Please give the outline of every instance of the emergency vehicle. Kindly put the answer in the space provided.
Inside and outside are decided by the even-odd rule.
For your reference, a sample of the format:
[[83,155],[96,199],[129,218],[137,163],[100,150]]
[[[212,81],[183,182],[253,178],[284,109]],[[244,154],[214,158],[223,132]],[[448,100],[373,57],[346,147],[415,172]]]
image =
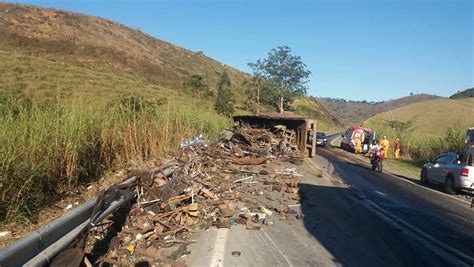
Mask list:
[[362,152],[364,153],[368,152],[370,145],[375,139],[375,132],[367,128],[356,126],[354,126],[349,128],[342,134],[342,138],[340,146],[343,149],[354,152],[355,148],[355,139],[358,138],[361,140],[362,144]]

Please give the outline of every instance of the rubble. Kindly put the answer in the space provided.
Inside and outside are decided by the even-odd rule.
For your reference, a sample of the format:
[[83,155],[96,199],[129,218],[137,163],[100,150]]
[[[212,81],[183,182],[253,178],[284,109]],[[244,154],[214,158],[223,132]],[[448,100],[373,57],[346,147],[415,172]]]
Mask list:
[[[276,212],[282,220],[290,217],[289,207],[298,205],[298,184],[301,173],[295,168],[285,168],[277,167],[283,162],[290,162],[297,165],[302,162],[302,155],[296,146],[291,143],[294,133],[283,126],[275,127],[271,130],[242,126],[223,131],[217,140],[206,140],[200,135],[190,140],[183,140],[180,150],[171,155],[167,163],[157,169],[132,171],[128,176],[134,175],[140,177],[136,191],[136,201],[126,208],[125,219],[116,214],[107,218],[89,232],[87,239],[86,256],[94,266],[105,264],[120,266],[126,266],[145,261],[155,266],[171,266],[174,261],[187,254],[186,245],[193,242],[197,231],[211,227],[228,228],[240,223],[250,230],[258,230],[264,225],[273,225],[271,218]],[[104,249],[100,245],[110,239]],[[240,256],[240,252],[234,252],[235,256]]]

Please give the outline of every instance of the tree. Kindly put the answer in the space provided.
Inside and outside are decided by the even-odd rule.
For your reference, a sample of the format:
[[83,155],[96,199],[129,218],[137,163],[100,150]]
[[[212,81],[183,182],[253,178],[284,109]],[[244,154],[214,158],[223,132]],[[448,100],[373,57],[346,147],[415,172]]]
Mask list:
[[[260,105],[261,99],[260,101],[261,92],[266,89],[268,89],[268,82],[267,82],[260,77],[256,76],[255,75],[252,79],[245,81],[243,85],[247,88],[246,91],[247,99],[245,104],[246,104],[247,109],[251,111],[256,114],[259,114],[260,110]],[[264,104],[267,101],[263,101]]]
[[202,92],[206,92],[208,91],[208,87],[203,77],[199,75],[192,75],[188,81],[187,84],[193,90],[197,92],[198,94],[199,99],[200,97]]
[[235,110],[233,105],[234,101],[233,98],[233,94],[231,90],[231,84],[230,79],[227,73],[225,72],[224,71],[221,75],[217,84],[218,89],[215,104],[215,109],[218,113],[231,117]]
[[[275,89],[277,103],[273,103],[278,107],[279,112],[283,113],[285,105],[288,105],[292,98],[302,95],[306,95],[308,79],[311,74],[306,65],[301,61],[301,57],[292,55],[290,47],[284,46],[272,49],[268,54],[267,58],[258,60],[254,63],[248,63],[255,77],[262,79],[271,83]],[[260,94],[256,94],[259,98]]]

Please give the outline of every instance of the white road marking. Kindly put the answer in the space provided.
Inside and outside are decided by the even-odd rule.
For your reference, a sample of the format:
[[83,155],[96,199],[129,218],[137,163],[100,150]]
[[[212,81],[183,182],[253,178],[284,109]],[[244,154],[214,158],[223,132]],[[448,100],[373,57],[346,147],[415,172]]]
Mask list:
[[[281,257],[281,253],[279,253],[280,255],[277,254],[274,248],[275,247],[271,245],[261,233],[263,231],[258,231],[257,235],[256,236],[263,242],[264,242],[267,247],[270,248],[270,252],[278,262],[278,266],[283,266],[283,263],[285,263],[281,261],[282,255]],[[283,260],[285,260],[284,257]]]
[[364,202],[366,207],[387,223],[397,229],[401,229],[404,234],[417,241],[436,254],[441,255],[445,259],[446,259],[457,266],[465,265],[466,263],[470,264],[474,264],[474,258],[453,247],[448,244],[441,241],[404,220],[388,212],[369,199],[365,199]]
[[[366,198],[362,198],[365,207],[387,223],[391,225],[396,229],[400,229],[407,236],[419,242],[436,254],[441,255],[446,259],[457,266],[469,264],[474,267],[474,258],[457,249],[446,243],[423,231],[399,217],[382,208],[374,202]],[[364,196],[363,193],[352,185],[348,186],[355,194]],[[412,182],[396,176],[392,174],[391,176],[424,188],[426,188]],[[452,196],[446,195],[440,192],[430,189],[445,196],[453,197]],[[462,201],[462,200],[452,197],[455,199]]]
[[229,229],[225,228],[221,228],[217,229],[216,237],[214,245],[214,249],[212,257],[210,263],[209,267],[220,267],[224,266],[224,264],[225,248],[229,232]]
[[[472,203],[468,201],[439,191],[416,183],[412,181],[405,179],[392,172],[387,171],[383,171],[387,174],[388,174],[393,177],[404,182],[432,192],[436,193],[445,197],[451,198],[451,199],[459,201],[470,205]],[[365,164],[367,162],[362,161],[362,160],[349,154],[350,155],[345,155],[357,161]]]
[[286,255],[280,250],[276,244],[266,232],[263,227],[262,229],[261,227],[261,230],[269,241],[271,242],[274,248],[278,251],[288,264],[288,266],[293,267],[293,266]]
[[434,189],[432,189],[428,187],[420,185],[411,181],[405,179],[398,176],[393,173],[389,172],[390,175],[395,178],[405,182],[424,189],[436,193],[445,197],[448,197],[454,200],[460,201],[464,203],[470,204],[472,203],[468,201],[454,196],[450,195],[447,194]]

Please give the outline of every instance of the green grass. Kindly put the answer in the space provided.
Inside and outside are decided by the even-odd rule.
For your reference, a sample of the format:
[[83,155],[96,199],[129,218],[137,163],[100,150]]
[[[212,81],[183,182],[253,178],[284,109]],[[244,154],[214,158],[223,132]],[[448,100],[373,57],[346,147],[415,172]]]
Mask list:
[[149,100],[140,96],[132,96],[112,99],[104,111],[98,112],[92,105],[50,103],[35,100],[18,91],[0,94],[0,194],[2,198],[0,206],[0,217],[3,223],[14,221],[35,221],[38,210],[54,201],[61,192],[98,178],[105,171],[111,168],[124,166],[133,161],[143,161],[158,158],[163,152],[176,149],[182,138],[202,133],[207,136],[217,135],[222,129],[231,125],[230,119],[217,115],[211,108],[198,103],[184,106],[173,102],[163,103]]
[[420,173],[423,163],[419,162],[415,162],[411,160],[403,159],[395,159],[391,158],[389,159],[384,161],[384,166],[387,170],[400,176],[408,178],[412,180],[419,180],[420,178]]

